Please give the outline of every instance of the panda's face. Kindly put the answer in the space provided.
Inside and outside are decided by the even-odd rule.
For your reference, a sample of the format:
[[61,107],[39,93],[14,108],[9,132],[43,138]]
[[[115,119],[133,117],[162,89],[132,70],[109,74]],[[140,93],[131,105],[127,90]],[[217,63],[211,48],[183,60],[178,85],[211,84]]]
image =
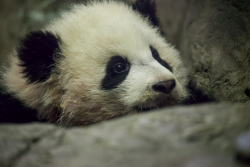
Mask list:
[[[88,124],[117,117],[120,116],[176,104],[182,101],[187,95],[185,88],[187,80],[187,75],[178,52],[169,44],[165,40],[158,31],[158,21],[155,15],[155,6],[153,2],[145,0],[138,0],[131,6],[120,3],[111,1],[95,2],[87,6],[81,5],[77,5],[73,7],[72,11],[63,13],[61,17],[50,24],[41,31],[33,32],[21,41],[21,44],[14,54],[11,66],[5,76],[5,80],[7,87],[19,97],[27,106],[37,109],[41,117],[65,126]],[[13,82],[13,74],[17,76],[15,80],[19,82]]]
[[170,106],[179,102],[186,95],[183,88],[174,74],[172,67],[168,63],[168,62],[162,59],[158,51],[153,46],[149,46],[144,48],[140,49],[141,48],[135,48],[140,52],[131,53],[131,55],[125,55],[121,56],[117,55],[111,57],[106,65],[105,76],[101,82],[100,90],[117,100],[120,105],[124,105],[124,111],[126,108],[129,112],[134,111],[144,111],[161,107],[166,106]]

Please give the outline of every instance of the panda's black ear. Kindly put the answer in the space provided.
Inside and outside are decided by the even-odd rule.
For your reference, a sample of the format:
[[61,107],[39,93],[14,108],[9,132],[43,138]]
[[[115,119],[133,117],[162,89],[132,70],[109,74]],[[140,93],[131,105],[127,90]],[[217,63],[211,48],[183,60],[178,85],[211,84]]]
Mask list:
[[53,69],[56,65],[57,60],[61,58],[62,56],[60,48],[61,42],[60,38],[56,35],[50,32],[46,31],[34,31],[26,35],[23,39],[22,38],[19,46],[17,49],[17,55],[20,60],[20,64],[19,65],[23,67],[23,71],[22,72],[27,80],[28,83],[43,82],[47,80],[50,76],[52,72]]
[[155,0],[136,0],[136,2],[132,5],[134,10],[139,12],[140,13],[145,17],[148,17],[149,19],[153,25],[159,27],[159,21],[156,14],[156,5]]

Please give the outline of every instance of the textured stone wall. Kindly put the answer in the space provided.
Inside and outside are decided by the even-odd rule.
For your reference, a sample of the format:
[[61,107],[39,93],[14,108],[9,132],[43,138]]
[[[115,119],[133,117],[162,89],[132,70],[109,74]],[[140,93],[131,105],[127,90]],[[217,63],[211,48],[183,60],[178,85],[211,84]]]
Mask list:
[[194,82],[196,82],[198,87],[203,89],[207,94],[214,95],[215,98],[220,101],[241,102],[250,102],[250,23],[250,1],[240,0],[241,1],[231,0],[226,1],[224,0],[205,0],[201,1],[197,0],[192,0],[189,4],[181,39],[181,50],[186,64],[190,72],[191,77]]
[[190,1],[191,0],[156,0],[157,6],[158,15],[160,20],[161,26],[167,39],[171,44],[175,45],[178,50],[180,47],[182,30],[185,23],[186,15]]

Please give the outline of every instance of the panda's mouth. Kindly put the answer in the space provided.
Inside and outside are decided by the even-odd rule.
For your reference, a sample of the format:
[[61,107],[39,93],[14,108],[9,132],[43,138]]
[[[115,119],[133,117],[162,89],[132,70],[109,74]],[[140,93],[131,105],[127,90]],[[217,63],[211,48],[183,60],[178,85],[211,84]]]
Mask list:
[[146,107],[140,106],[136,106],[133,108],[139,112],[145,112],[157,109],[158,108],[160,108],[156,106]]

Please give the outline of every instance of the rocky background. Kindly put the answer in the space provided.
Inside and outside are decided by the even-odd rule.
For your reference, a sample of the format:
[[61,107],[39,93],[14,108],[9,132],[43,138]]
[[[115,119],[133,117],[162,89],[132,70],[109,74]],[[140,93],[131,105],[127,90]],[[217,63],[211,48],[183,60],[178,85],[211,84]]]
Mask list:
[[[78,127],[66,129],[52,125],[42,124],[10,125],[0,125],[0,166],[7,167],[71,166],[76,167],[122,166],[197,167],[233,167],[250,166],[250,132],[246,130],[250,128],[250,1],[246,0],[157,0],[158,12],[167,40],[172,43],[180,50],[193,82],[207,94],[213,96],[218,103],[170,108],[159,111],[127,117],[102,123],[89,127]],[[38,29],[47,22],[54,19],[59,11],[65,10],[74,2],[82,2],[84,1],[50,0],[15,0],[11,1],[0,1],[0,63],[5,63],[7,55],[20,38],[31,30]]]

